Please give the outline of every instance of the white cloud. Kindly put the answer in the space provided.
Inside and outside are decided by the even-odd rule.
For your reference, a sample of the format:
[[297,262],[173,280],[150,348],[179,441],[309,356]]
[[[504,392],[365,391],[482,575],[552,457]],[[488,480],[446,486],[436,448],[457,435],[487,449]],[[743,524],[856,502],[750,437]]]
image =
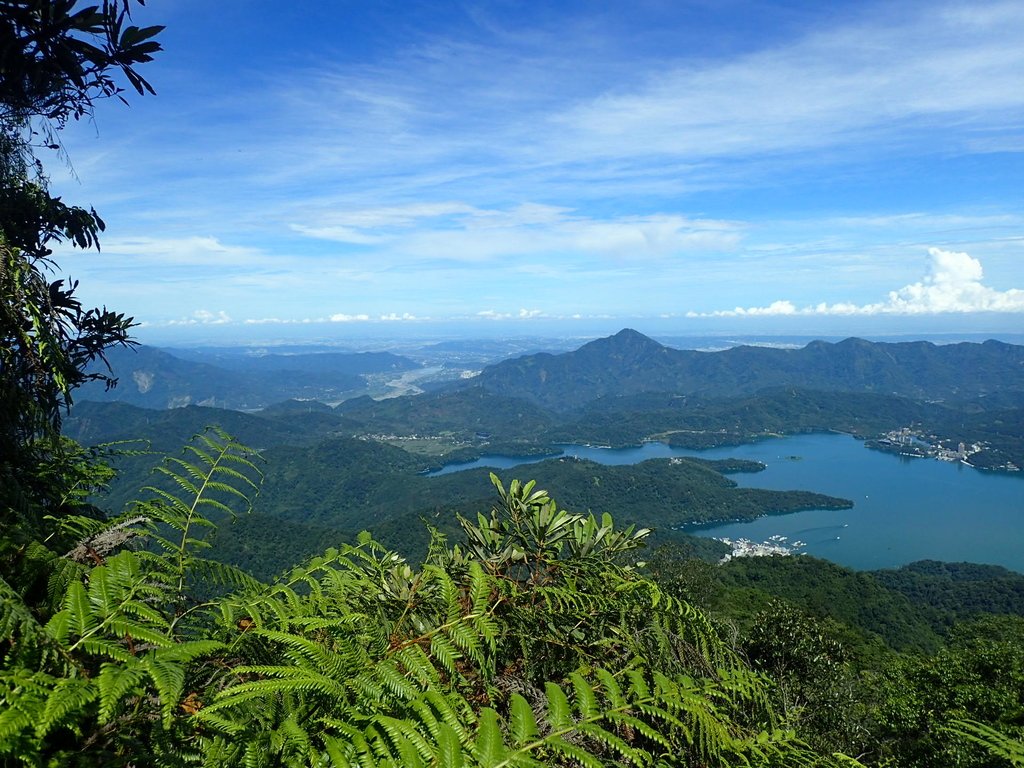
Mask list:
[[970,131],[961,131],[953,115],[1018,113],[1024,103],[1024,91],[1017,86],[1024,59],[1019,37],[1024,28],[1024,8],[1018,3],[991,4],[992,13],[973,15],[971,24],[964,24],[963,14],[921,6],[920,15],[880,14],[870,21],[815,33],[784,47],[768,48],[707,67],[683,61],[648,74],[644,82],[584,101],[555,119],[560,131],[551,132],[565,144],[562,151],[601,156],[656,155],[703,157],[811,149],[916,129],[929,129],[945,117],[948,139],[974,139]]
[[983,272],[981,262],[965,253],[948,251],[937,248],[929,248],[931,262],[929,272],[922,281],[904,287],[897,291],[890,292],[887,302],[862,308],[870,313],[883,312],[902,314],[923,314],[953,312],[1024,312],[1024,290],[1014,289],[999,291],[982,284]]
[[930,260],[927,274],[920,281],[890,292],[886,301],[863,305],[844,302],[829,304],[825,302],[799,309],[789,300],[781,300],[764,307],[738,308],[707,313],[687,312],[687,318],[797,315],[915,315],[957,313],[998,312],[1024,313],[1024,290],[1013,288],[1001,291],[982,284],[983,269],[980,261],[966,253],[949,251],[933,247],[928,249]]
[[224,311],[213,312],[203,309],[199,309],[194,311],[190,317],[167,321],[167,325],[173,326],[180,325],[217,325],[228,324],[232,322],[231,317]]
[[329,320],[332,322],[342,323],[349,322],[362,322],[369,321],[370,317],[366,314],[351,314],[338,313],[330,315]]
[[255,262],[265,263],[269,258],[261,251],[254,248],[225,244],[215,237],[207,236],[195,236],[183,238],[160,238],[143,236],[102,239],[102,255],[127,256],[132,257],[131,262],[119,257],[116,262],[121,266],[133,266],[139,268],[148,268],[155,263],[161,266],[212,266],[216,267],[233,266],[252,266]]
[[290,229],[303,235],[350,244],[386,246],[378,250],[397,258],[442,259],[475,262],[521,255],[551,253],[636,259],[668,257],[679,253],[732,251],[740,244],[742,225],[727,220],[691,218],[675,214],[637,215],[597,218],[579,215],[569,208],[526,203],[504,209],[476,207],[457,202],[357,210],[327,214],[319,225],[292,225]]

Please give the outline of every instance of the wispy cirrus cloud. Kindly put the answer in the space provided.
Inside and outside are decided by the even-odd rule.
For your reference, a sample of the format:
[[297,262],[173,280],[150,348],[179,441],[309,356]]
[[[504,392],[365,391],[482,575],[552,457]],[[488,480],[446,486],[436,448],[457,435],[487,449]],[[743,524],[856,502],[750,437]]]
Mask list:
[[582,254],[634,259],[657,258],[695,251],[733,251],[741,240],[743,227],[737,222],[709,219],[696,219],[678,215],[620,216],[601,219],[580,214],[567,208],[528,203],[506,209],[476,207],[464,203],[450,202],[430,205],[398,206],[380,209],[361,209],[325,214],[319,226],[293,225],[292,229],[303,235],[352,245],[377,246],[379,250],[409,258],[448,259],[459,261],[481,261],[512,256],[529,256],[555,252],[567,257]]
[[[693,14],[687,4],[646,4],[637,8],[462,7],[444,17],[407,9],[418,21],[401,27],[369,23],[381,35],[346,48],[345,31],[312,28],[301,9],[280,9],[303,32],[268,56],[240,46],[219,58],[220,68],[192,69],[201,45],[168,45],[158,95],[126,111],[103,111],[99,142],[91,125],[68,140],[82,183],[60,178],[71,199],[94,202],[110,225],[102,254],[65,263],[95,299],[153,321],[213,325],[193,313],[217,306],[241,324],[334,323],[338,332],[366,324],[457,317],[518,319],[520,309],[553,317],[680,313],[734,306],[714,316],[957,313],[978,305],[988,312],[1014,312],[1020,285],[1024,231],[1019,180],[1024,148],[1024,7],[1018,2],[872,2],[786,9],[782,23],[763,4],[742,2]],[[944,262],[919,278],[918,254],[929,245],[985,263],[984,277]],[[209,41],[217,36],[175,7],[183,39]],[[325,3],[322,17],[391,13],[368,8],[340,11]]]
[[[879,142],[905,145],[910,130],[940,130],[946,134],[945,148],[971,151],[966,141],[980,138],[976,126],[962,119],[968,115],[1019,116],[1024,104],[1024,89],[1008,87],[1024,68],[1024,50],[1017,41],[1024,26],[1024,8],[1017,3],[1003,3],[974,8],[963,6],[918,7],[893,19],[883,8],[870,19],[839,28],[812,32],[789,45],[759,50],[711,67],[685,61],[648,74],[638,87],[609,92],[555,117],[567,146],[600,155],[744,156],[817,149],[824,146],[870,140],[877,151]],[[1020,136],[1012,118],[1005,129]]]

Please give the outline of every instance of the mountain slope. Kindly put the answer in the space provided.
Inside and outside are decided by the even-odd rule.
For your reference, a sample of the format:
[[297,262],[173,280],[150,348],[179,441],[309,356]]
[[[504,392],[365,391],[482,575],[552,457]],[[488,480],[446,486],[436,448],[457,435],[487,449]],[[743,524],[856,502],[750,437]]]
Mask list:
[[406,370],[417,365],[403,358],[382,353],[383,357],[376,355],[272,355],[249,358],[237,356],[228,368],[220,364],[220,358],[211,357],[217,364],[182,358],[156,347],[141,346],[133,349],[114,349],[107,353],[114,374],[119,380],[117,388],[107,391],[101,384],[87,384],[76,395],[76,400],[117,401],[148,408],[171,408],[194,404],[246,410],[259,408],[291,398],[331,400],[364,389],[365,383],[359,374]]
[[1006,391],[1024,391],[1024,347],[994,341],[937,346],[928,342],[878,343],[852,338],[836,344],[815,341],[800,350],[742,346],[719,352],[704,352],[672,349],[627,328],[613,336],[588,343],[576,351],[559,355],[539,354],[502,362],[485,369],[475,382],[493,392],[514,397],[523,397],[555,410],[571,410],[602,397],[654,392],[713,395],[721,398],[749,394],[770,388],[793,387],[831,391],[869,392],[921,399],[941,400],[979,398]]

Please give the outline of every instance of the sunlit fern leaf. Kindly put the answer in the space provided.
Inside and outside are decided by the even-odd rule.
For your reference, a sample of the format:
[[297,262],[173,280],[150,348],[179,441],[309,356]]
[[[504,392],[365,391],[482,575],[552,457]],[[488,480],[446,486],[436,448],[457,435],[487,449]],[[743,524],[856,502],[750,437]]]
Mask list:
[[129,649],[125,647],[121,640],[112,640],[102,637],[92,637],[81,639],[76,645],[83,653],[98,658],[124,663],[130,663],[134,657]]
[[562,688],[557,683],[547,682],[545,686],[547,705],[547,720],[554,729],[564,729],[570,727],[573,722],[571,706]]
[[949,733],[962,737],[985,748],[989,753],[1007,761],[1016,768],[1024,765],[1024,741],[1012,738],[1005,734],[986,724],[971,720],[956,720],[944,729]]
[[322,643],[291,633],[265,629],[255,629],[254,634],[273,641],[281,645],[284,656],[298,668],[312,669],[323,675],[336,678],[343,678],[350,671],[343,657],[328,651]]
[[430,650],[433,657],[440,666],[451,676],[456,676],[456,661],[461,658],[462,654],[449,642],[444,635],[437,633],[430,639]]
[[181,699],[185,676],[185,670],[183,666],[174,662],[164,660],[153,654],[149,654],[143,661],[144,668],[152,681],[160,699],[160,707],[163,724],[165,728],[170,728],[173,714]]
[[512,694],[510,706],[510,734],[516,747],[522,747],[535,740],[539,735],[539,730],[535,715],[531,706],[521,694]]
[[459,621],[445,626],[445,632],[449,640],[466,656],[477,662],[478,666],[484,666],[483,650],[478,633],[472,625],[466,622]]
[[445,723],[440,723],[438,731],[435,737],[437,742],[437,754],[436,765],[448,768],[461,768],[464,764],[464,756],[463,747],[458,733]]
[[213,584],[245,590],[256,591],[266,586],[246,571],[234,565],[206,559],[197,559],[192,565],[192,573],[198,578]]
[[437,751],[437,745],[428,732],[420,731],[419,724],[415,719],[384,717],[381,721],[386,721],[396,727],[389,734],[398,750],[398,756],[405,764],[418,765],[425,765],[435,758]]
[[598,703],[596,694],[593,688],[578,672],[574,672],[570,676],[577,711],[580,717],[585,718],[592,718],[598,710]]
[[296,713],[293,712],[283,719],[277,731],[283,740],[281,751],[287,755],[292,755],[300,760],[302,764],[307,764],[315,755],[314,749],[310,735],[299,723],[296,718]]
[[636,670],[627,670],[627,678],[629,682],[629,693],[632,698],[637,699],[649,698],[651,694],[647,681],[642,673]]
[[7,706],[0,708],[0,745],[7,745],[16,741],[19,734],[33,729],[40,720],[45,706],[56,681],[52,676],[42,672],[34,672],[21,668],[0,672],[0,691]]
[[602,748],[600,752],[612,752],[618,755],[629,764],[641,766],[648,762],[649,757],[641,750],[635,749],[619,736],[595,722],[580,722],[576,727],[576,732],[585,735]]
[[[641,718],[625,712],[610,710],[605,717],[618,728],[630,730],[667,750],[672,748],[670,740],[659,730]],[[658,717],[654,719],[683,728],[682,723],[670,717]],[[649,705],[637,711],[651,717],[653,708]]]
[[612,707],[616,709],[620,709],[627,705],[620,686],[612,674],[608,671],[602,668],[595,669],[595,674],[602,684],[604,695],[607,696]]
[[329,677],[315,673],[311,670],[280,666],[255,666],[237,668],[236,673],[262,675],[264,679],[238,683],[225,688],[217,696],[215,702],[205,707],[195,715],[201,720],[227,709],[236,709],[250,703],[276,700],[287,693],[316,694],[341,700],[347,699],[347,690],[343,684]]
[[84,584],[78,580],[70,584],[63,603],[63,611],[67,616],[70,629],[80,636],[90,631],[96,625],[97,620],[91,608],[88,593]]
[[481,710],[479,719],[474,747],[475,756],[479,764],[487,768],[498,765],[507,758],[507,752],[497,714],[493,709],[486,707]]
[[383,660],[376,665],[372,673],[383,689],[388,691],[393,697],[404,700],[411,700],[421,692],[391,661]]
[[476,713],[466,700],[453,691],[443,695],[437,688],[427,690],[416,705],[429,707],[437,718],[456,733],[462,743],[467,743],[471,736],[471,728],[476,724]]
[[187,664],[203,657],[212,655],[228,647],[220,641],[209,639],[199,639],[178,642],[158,649],[156,652],[162,660],[183,664]]
[[144,674],[140,664],[126,661],[121,663],[113,663],[107,662],[101,665],[100,671],[96,678],[100,704],[99,711],[99,723],[104,724],[110,722],[123,698],[142,681]]

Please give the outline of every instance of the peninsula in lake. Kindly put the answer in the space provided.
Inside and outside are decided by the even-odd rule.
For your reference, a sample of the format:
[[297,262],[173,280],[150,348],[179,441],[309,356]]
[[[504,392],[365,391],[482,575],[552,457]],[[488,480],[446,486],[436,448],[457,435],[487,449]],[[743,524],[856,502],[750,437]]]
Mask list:
[[[157,392],[198,401],[215,381],[231,382],[247,376],[247,403],[288,395],[292,398],[249,412],[197,405],[153,410],[116,402],[78,402],[67,422],[68,433],[88,444],[144,436],[155,449],[173,451],[208,424],[218,424],[265,455],[267,479],[254,516],[242,522],[233,536],[241,562],[246,548],[286,539],[265,567],[314,550],[325,535],[348,536],[370,527],[395,546],[410,552],[426,544],[417,519],[426,517],[445,530],[454,525],[455,514],[486,507],[489,490],[485,469],[441,477],[425,477],[424,471],[489,454],[538,457],[561,454],[560,443],[626,446],[655,442],[691,449],[738,445],[779,435],[835,430],[878,441],[897,431],[954,453],[965,443],[971,465],[1005,471],[1024,465],[1024,347],[994,341],[940,345],[923,342],[890,344],[851,339],[835,343],[813,342],[797,350],[742,346],[713,353],[674,349],[629,329],[569,351],[531,353],[468,370],[463,359],[287,351],[199,351],[180,357],[156,349],[122,353],[114,360],[122,385],[108,392],[89,390],[82,396],[132,400]],[[800,489],[736,488],[728,473],[757,469],[737,464],[653,461],[627,469],[562,459],[534,465],[522,471],[559,490],[560,499],[578,508],[612,512],[619,519],[658,529],[660,537],[684,541],[705,553],[714,543],[693,540],[679,529],[686,524],[745,519],[800,510],[849,507],[851,501]],[[153,457],[123,459],[123,477],[113,488],[108,503],[117,508],[143,483]],[[420,393],[374,399],[369,389],[426,371]],[[288,389],[306,376],[304,386],[356,394],[335,405],[304,398],[309,389]],[[191,365],[204,374],[193,380],[181,373]]]

